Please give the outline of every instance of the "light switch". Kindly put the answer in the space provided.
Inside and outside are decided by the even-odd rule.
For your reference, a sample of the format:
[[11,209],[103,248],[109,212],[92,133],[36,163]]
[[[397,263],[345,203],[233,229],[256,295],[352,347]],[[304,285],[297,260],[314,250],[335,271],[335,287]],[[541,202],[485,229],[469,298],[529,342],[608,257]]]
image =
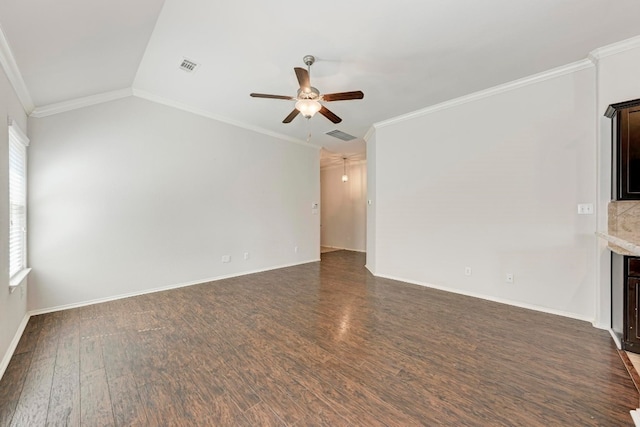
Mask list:
[[578,204],[577,210],[579,215],[590,215],[594,213],[594,209],[593,204]]

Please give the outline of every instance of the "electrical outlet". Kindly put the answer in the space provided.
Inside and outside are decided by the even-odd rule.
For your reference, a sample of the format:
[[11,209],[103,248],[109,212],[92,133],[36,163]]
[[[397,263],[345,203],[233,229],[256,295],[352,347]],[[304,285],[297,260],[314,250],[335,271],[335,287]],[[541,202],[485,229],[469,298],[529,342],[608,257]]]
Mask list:
[[472,271],[471,267],[465,267],[465,268],[464,272],[465,276],[470,276],[472,275]]
[[244,260],[248,260],[249,258],[249,252],[244,252]]
[[513,273],[506,273],[505,278],[506,283],[510,283],[510,284],[514,283],[514,277]]
[[221,260],[223,264],[224,263],[228,263],[232,260],[231,259],[230,255],[223,255]]
[[299,248],[297,247],[299,246],[295,246],[294,249],[294,253],[298,253]]

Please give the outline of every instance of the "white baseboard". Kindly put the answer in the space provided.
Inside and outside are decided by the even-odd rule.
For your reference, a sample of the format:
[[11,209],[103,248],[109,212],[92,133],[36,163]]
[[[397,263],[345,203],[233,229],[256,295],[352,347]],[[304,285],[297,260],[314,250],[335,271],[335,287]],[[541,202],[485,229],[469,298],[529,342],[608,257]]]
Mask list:
[[621,350],[622,348],[622,344],[620,339],[615,333],[612,329],[609,328],[608,330],[614,341],[618,350]]
[[599,321],[595,321],[592,323],[595,328],[600,329],[606,330],[610,330],[610,326],[611,327],[609,323],[604,323]]
[[55,312],[70,309],[127,298],[142,295],[174,289],[232,278],[252,274],[300,265],[320,261],[320,259],[313,259],[294,263],[237,273],[209,278],[200,279],[193,281],[176,284],[123,294],[74,303],[34,310],[29,311],[30,316]]
[[639,409],[633,410],[630,411],[631,417],[635,425],[635,426],[640,427],[640,407]]
[[440,286],[428,283],[385,275],[380,274],[376,274],[377,277],[389,279],[417,285],[444,291],[472,297],[509,305],[527,309],[565,317],[589,322],[593,324],[594,319],[574,313],[544,307],[501,298],[488,295]]
[[364,250],[349,248],[336,246],[326,245],[320,245],[323,247],[339,250],[343,250],[355,252],[364,253],[367,251],[365,250]]
[[16,349],[25,329],[31,315],[28,313],[26,313],[15,334],[0,364],[0,379],[2,378],[5,372]]

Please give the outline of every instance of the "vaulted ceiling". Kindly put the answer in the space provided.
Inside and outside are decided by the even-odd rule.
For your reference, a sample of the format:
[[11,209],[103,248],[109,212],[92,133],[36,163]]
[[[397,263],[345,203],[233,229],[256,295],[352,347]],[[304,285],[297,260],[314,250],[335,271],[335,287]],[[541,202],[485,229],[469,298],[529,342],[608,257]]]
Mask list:
[[[34,105],[40,108],[85,97],[133,88],[134,93],[234,123],[304,141],[321,146],[336,153],[363,153],[365,134],[374,123],[467,94],[586,58],[593,49],[640,34],[637,19],[640,14],[640,0],[563,0],[395,0],[327,0],[320,2],[273,0],[218,1],[214,0],[64,0],[0,0],[0,24]],[[330,102],[325,105],[344,120],[337,126],[318,114],[308,121],[299,115],[290,125],[281,123],[293,108],[293,101],[249,98],[249,93],[256,92],[295,96],[298,86],[293,67],[305,67],[301,58],[309,53],[318,58],[311,71],[312,84],[323,93],[363,90],[364,100]],[[358,138],[346,143],[324,134],[337,128]],[[192,74],[178,68],[184,57],[200,64]]]

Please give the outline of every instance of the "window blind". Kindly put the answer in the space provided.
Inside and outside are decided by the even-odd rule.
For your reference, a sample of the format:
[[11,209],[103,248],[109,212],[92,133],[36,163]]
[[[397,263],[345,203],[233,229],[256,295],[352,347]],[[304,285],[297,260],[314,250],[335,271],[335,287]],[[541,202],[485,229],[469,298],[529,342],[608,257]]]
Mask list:
[[19,272],[26,268],[26,244],[27,210],[27,150],[28,140],[24,134],[14,123],[9,124],[9,191],[10,215],[9,260],[9,272],[10,278]]

